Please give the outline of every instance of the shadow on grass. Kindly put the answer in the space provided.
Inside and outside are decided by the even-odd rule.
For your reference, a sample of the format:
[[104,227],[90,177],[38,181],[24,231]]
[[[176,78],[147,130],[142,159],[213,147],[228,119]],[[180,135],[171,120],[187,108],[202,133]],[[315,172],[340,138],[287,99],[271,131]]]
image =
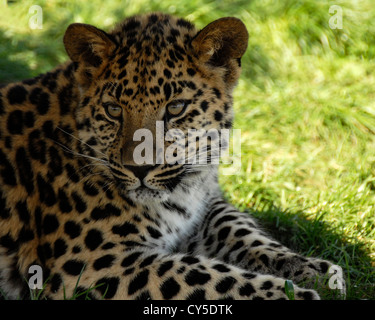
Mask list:
[[13,45],[10,40],[4,36],[4,30],[0,30],[0,85],[1,85],[32,77],[34,75],[27,62],[20,59],[14,60],[10,58],[13,55],[23,51],[22,46],[17,45]]
[[[328,223],[322,220],[324,215],[317,216],[315,219],[307,219],[303,212],[290,212],[281,210],[276,208],[266,210],[246,211],[256,218],[265,230],[273,237],[287,247],[306,256],[317,257],[328,260],[342,267],[345,276],[347,288],[347,295],[346,299],[350,300],[365,299],[375,299],[375,268],[364,243],[355,238],[349,238],[336,230]],[[323,299],[335,299],[335,295],[334,290],[323,290],[321,291],[317,288]]]
[[27,33],[11,35],[7,33],[6,29],[0,28],[0,84],[4,84],[18,81],[34,77],[40,74],[51,70],[57,66],[63,61],[69,59],[63,48],[62,38],[63,32],[52,29],[49,29],[42,32],[35,32],[31,31]]

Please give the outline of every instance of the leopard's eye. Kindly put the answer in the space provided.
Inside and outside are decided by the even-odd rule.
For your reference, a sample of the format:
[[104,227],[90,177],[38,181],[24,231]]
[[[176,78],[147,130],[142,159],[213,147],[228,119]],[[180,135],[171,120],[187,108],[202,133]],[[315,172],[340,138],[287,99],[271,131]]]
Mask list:
[[106,103],[105,105],[104,103],[105,110],[108,116],[112,118],[117,119],[121,117],[122,113],[122,108],[119,106],[115,104],[110,103]]
[[183,100],[175,100],[167,105],[167,112],[170,117],[174,117],[182,114],[186,108],[187,104],[188,104],[187,101]]

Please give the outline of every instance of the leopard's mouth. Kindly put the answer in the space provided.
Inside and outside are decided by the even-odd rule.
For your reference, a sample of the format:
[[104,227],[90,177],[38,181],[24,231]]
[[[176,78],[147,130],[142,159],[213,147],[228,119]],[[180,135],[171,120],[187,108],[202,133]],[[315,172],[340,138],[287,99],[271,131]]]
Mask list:
[[146,186],[142,185],[134,189],[128,190],[126,192],[127,196],[131,198],[134,201],[140,201],[144,202],[151,201],[158,201],[156,202],[166,201],[170,194],[171,193],[167,190],[160,190],[152,189]]
[[147,183],[141,182],[134,184],[129,185],[126,181],[121,179],[115,178],[116,184],[118,189],[120,193],[127,197],[129,197],[132,201],[136,202],[153,201],[164,201],[168,198],[171,193],[171,191],[165,188],[161,189],[157,189],[147,185]]
[[164,200],[168,197],[184,178],[185,174],[185,168],[178,168],[179,174],[170,171],[158,173],[154,173],[152,169],[157,168],[154,166],[147,166],[141,167],[129,166],[125,166],[125,172],[122,172],[117,169],[110,167],[116,185],[120,193],[133,199],[134,200],[145,200],[149,199],[158,200]]

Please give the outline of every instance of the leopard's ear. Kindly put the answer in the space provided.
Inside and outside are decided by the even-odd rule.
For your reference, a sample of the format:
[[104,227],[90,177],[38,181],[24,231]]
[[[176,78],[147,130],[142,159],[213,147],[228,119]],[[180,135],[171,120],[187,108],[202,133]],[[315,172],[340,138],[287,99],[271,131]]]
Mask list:
[[78,63],[78,67],[81,68],[82,78],[95,76],[95,73],[100,72],[101,67],[107,62],[109,58],[116,48],[116,44],[107,33],[93,26],[79,23],[75,23],[68,26],[63,39],[65,48],[72,61]]
[[200,61],[213,67],[221,67],[225,68],[225,80],[227,84],[233,86],[237,80],[240,74],[241,58],[247,49],[248,41],[248,32],[243,22],[237,18],[231,17],[227,17],[216,20],[209,24],[198,33],[192,41],[192,46],[195,54],[199,59]]

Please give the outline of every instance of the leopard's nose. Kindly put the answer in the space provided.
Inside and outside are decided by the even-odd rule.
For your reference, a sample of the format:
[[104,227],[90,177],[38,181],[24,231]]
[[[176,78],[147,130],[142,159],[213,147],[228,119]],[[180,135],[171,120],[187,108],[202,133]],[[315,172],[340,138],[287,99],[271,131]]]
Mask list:
[[129,165],[124,165],[124,168],[128,169],[130,171],[142,182],[145,177],[146,177],[148,173],[154,166],[150,165],[141,165],[137,166]]

